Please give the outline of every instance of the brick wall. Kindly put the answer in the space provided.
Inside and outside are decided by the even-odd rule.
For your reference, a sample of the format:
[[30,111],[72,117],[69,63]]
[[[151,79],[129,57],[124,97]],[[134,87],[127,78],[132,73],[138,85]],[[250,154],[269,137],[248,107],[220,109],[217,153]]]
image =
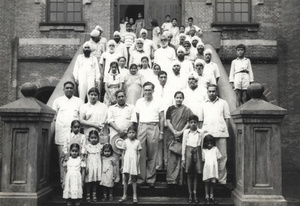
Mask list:
[[300,171],[300,160],[299,156],[300,146],[300,105],[299,107],[300,99],[299,81],[300,71],[300,47],[299,49],[300,41],[300,18],[299,20],[300,12],[300,5],[298,0],[290,0],[288,1],[283,1],[281,6],[282,10],[281,26],[281,31],[278,37],[279,58],[278,71],[279,79],[278,83],[279,93],[279,105],[287,109],[288,113],[284,121],[282,132],[282,162],[284,170],[293,170]]
[[[8,103],[9,99],[11,80],[11,69],[12,45],[14,34],[14,15],[15,9],[14,11],[15,0],[1,0],[0,3],[0,40],[0,74],[1,78],[0,83],[0,107]],[[2,133],[3,123],[1,120],[0,125],[0,147],[2,147]],[[0,152],[0,158],[1,156],[1,150]]]

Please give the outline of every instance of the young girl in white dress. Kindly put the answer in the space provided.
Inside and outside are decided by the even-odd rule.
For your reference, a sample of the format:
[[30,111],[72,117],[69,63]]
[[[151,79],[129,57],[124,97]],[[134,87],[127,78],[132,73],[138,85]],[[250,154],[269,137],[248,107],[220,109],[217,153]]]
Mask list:
[[91,201],[91,197],[90,193],[92,188],[92,201],[96,203],[97,199],[96,192],[97,186],[101,180],[101,165],[102,167],[101,160],[101,152],[102,146],[99,142],[99,135],[97,131],[92,129],[89,133],[88,138],[88,144],[86,144],[86,148],[85,149],[87,154],[86,161],[86,174],[85,179],[87,195],[86,199],[87,203]]
[[121,75],[118,67],[119,67],[117,62],[113,61],[110,65],[110,68],[107,75],[105,75],[104,79],[105,87],[105,91],[104,102],[107,106],[114,105],[116,102],[115,92],[119,89],[122,89],[123,87],[124,79],[122,75]]
[[129,178],[131,178],[133,190],[133,203],[137,203],[138,202],[137,197],[137,175],[140,174],[140,152],[142,148],[139,140],[135,139],[137,138],[137,127],[133,125],[128,128],[128,132],[127,134],[128,138],[124,140],[123,147],[123,166],[124,182],[123,197],[118,201],[121,203],[127,200],[127,191]]
[[145,56],[141,58],[141,70],[140,68],[139,72],[144,78],[145,83],[147,81],[153,80],[151,78],[153,74],[153,72],[151,68],[150,67],[149,62],[149,58],[146,56]]
[[116,171],[117,173],[116,166],[116,161],[114,157],[112,156],[113,152],[112,146],[108,143],[107,143],[103,145],[101,156],[102,154],[102,180],[99,184],[103,186],[103,199],[101,200],[105,201],[107,200],[112,201],[113,199],[113,191],[114,181],[116,178]]
[[214,137],[213,136],[208,134],[204,138],[203,148],[202,153],[202,160],[204,161],[203,176],[203,180],[205,183],[205,203],[208,204],[217,204],[217,202],[214,197],[214,190],[215,184],[218,179],[218,159],[220,159],[222,155],[216,146]]
[[67,200],[67,205],[69,206],[73,204],[75,201],[75,205],[78,206],[80,205],[80,200],[82,197],[83,190],[82,189],[82,177],[81,172],[82,174],[83,169],[81,166],[82,163],[79,155],[80,147],[78,144],[75,143],[70,145],[70,156],[68,160],[65,165],[67,168],[67,172],[65,178],[65,186],[63,192],[63,198]]

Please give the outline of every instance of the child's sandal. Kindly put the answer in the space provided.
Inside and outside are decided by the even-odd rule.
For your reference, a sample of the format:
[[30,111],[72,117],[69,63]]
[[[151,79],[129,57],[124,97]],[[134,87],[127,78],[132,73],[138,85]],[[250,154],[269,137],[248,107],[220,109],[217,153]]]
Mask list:
[[102,201],[106,201],[108,199],[107,194],[103,194],[103,196]]
[[90,194],[87,194],[86,201],[87,202],[89,203],[91,201]]
[[109,194],[109,201],[113,201],[113,195],[111,194]]
[[210,204],[218,204],[218,203],[214,198],[210,198],[209,200]]
[[209,204],[210,202],[209,198],[207,196],[205,199],[205,204]]
[[96,193],[93,193],[93,194],[92,198],[93,202],[97,202],[97,198]]

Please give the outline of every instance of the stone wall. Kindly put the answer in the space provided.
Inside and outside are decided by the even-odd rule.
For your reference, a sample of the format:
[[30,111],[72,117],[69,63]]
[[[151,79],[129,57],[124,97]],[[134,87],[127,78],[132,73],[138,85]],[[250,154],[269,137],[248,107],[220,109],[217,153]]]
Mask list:
[[278,35],[279,61],[278,68],[279,82],[278,80],[279,98],[279,105],[288,110],[288,114],[284,120],[282,131],[282,158],[283,170],[293,170],[300,171],[300,157],[299,159],[300,143],[300,101],[299,79],[300,73],[300,47],[299,49],[300,41],[300,5],[298,0],[291,0],[287,1],[282,1],[281,9],[282,7],[281,30],[280,35]]

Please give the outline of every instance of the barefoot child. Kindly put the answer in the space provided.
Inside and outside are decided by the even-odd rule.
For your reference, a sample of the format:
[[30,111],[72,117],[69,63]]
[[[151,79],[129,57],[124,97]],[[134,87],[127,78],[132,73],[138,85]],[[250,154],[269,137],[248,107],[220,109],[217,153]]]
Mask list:
[[208,134],[204,138],[203,148],[202,155],[202,160],[204,161],[203,176],[203,180],[205,183],[205,203],[208,204],[217,204],[217,202],[214,197],[214,190],[215,184],[218,179],[218,159],[220,159],[222,155],[216,146],[215,140],[213,136]]
[[[198,117],[195,115],[191,115],[189,118],[189,124],[190,128],[185,130],[183,134],[182,147],[182,165],[184,169],[185,167],[185,171],[187,174],[187,179],[189,195],[189,199],[188,202],[190,203],[194,202],[197,203],[199,202],[197,198],[197,189],[198,175],[201,174],[202,170],[201,159],[201,147],[203,132],[203,130],[197,128],[197,125],[199,121]],[[192,185],[193,187],[193,194],[192,191]]]
[[237,59],[236,57],[236,59],[232,61],[231,66],[230,72],[229,81],[232,85],[234,90],[235,90],[237,98],[236,105],[238,107],[245,103],[247,100],[247,88],[253,81],[254,83],[254,78],[252,69],[251,62],[248,58],[244,57],[245,51],[246,53],[246,48],[244,44],[240,44],[236,46]]
[[140,142],[136,139],[137,137],[137,130],[136,126],[131,126],[128,128],[128,132],[127,134],[128,138],[124,141],[123,146],[123,153],[122,158],[123,156],[123,168],[124,180],[124,184],[123,197],[118,201],[121,203],[127,200],[127,191],[129,178],[130,178],[132,182],[133,192],[133,203],[137,203],[138,202],[137,197],[137,175],[140,174],[140,166],[139,162],[140,158],[140,152],[142,148]]
[[67,172],[65,178],[65,186],[63,192],[63,198],[68,200],[67,201],[67,205],[70,206],[75,202],[75,205],[78,206],[80,205],[80,200],[82,197],[83,190],[82,189],[82,181],[83,181],[81,173],[82,173],[82,169],[81,165],[82,163],[81,159],[79,155],[80,147],[78,144],[74,143],[70,145],[70,156],[67,161],[65,165],[67,168]]
[[85,178],[87,195],[86,199],[87,203],[91,201],[91,188],[92,190],[92,198],[93,202],[96,202],[97,200],[96,192],[97,186],[101,180],[101,165],[102,167],[101,160],[101,155],[100,157],[102,147],[100,143],[99,142],[99,135],[97,131],[92,129],[89,133],[88,138],[89,143],[86,146],[87,159],[86,160],[86,176]]
[[100,185],[104,186],[103,187],[103,199],[101,200],[105,201],[107,200],[112,201],[113,199],[113,191],[114,181],[116,178],[116,174],[117,170],[116,169],[116,165],[115,158],[112,156],[113,152],[112,146],[109,144],[107,143],[103,145],[101,156],[102,156],[102,176]]

